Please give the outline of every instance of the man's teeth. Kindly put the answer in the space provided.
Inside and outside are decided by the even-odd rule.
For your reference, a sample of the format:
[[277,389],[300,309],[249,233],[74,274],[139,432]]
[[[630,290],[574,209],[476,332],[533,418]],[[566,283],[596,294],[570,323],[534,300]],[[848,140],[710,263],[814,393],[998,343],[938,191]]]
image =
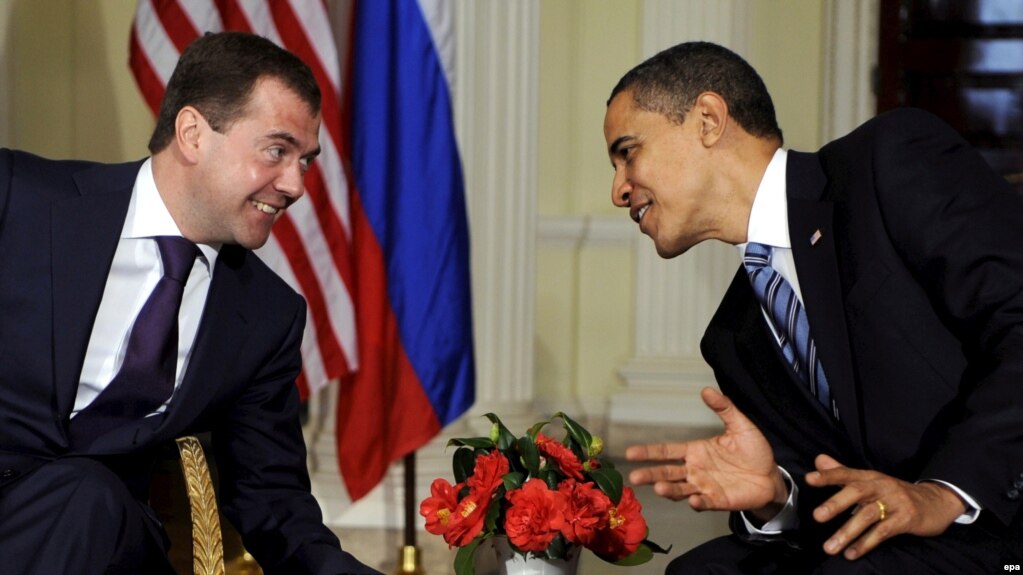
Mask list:
[[272,215],[278,213],[279,209],[259,201],[253,201],[253,205],[259,210],[265,213]]
[[640,221],[647,210],[649,209],[650,205],[648,204],[644,206],[640,208],[640,209],[637,213],[637,221]]

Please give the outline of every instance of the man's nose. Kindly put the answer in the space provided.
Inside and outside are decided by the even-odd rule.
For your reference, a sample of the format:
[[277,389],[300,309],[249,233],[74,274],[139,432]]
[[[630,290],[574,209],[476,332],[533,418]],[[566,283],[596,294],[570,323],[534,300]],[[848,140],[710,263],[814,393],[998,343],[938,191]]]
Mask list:
[[619,170],[615,172],[612,184],[612,201],[615,206],[628,208],[630,205],[630,198],[632,190],[632,186],[631,182],[625,175],[623,170]]
[[291,198],[296,200],[302,196],[305,190],[304,183],[304,177],[305,171],[299,161],[295,161],[286,168],[276,182],[275,189]]

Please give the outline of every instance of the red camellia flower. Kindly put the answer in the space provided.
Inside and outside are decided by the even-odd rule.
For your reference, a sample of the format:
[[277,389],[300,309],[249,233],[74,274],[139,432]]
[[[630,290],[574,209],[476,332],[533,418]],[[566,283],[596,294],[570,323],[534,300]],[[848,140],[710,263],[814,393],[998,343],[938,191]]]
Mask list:
[[582,464],[572,450],[560,443],[538,432],[535,441],[537,448],[542,455],[554,461],[561,472],[567,476],[580,481],[583,479],[583,471]]
[[493,451],[476,457],[473,474],[466,482],[470,489],[481,494],[487,494],[487,498],[492,494],[496,488],[502,484],[504,475],[510,472],[510,465],[505,456],[498,450]]
[[610,507],[608,511],[608,527],[598,532],[589,548],[599,556],[608,561],[617,561],[634,553],[645,538],[648,531],[646,522],[641,513],[642,509],[631,488],[625,486],[619,505]]
[[591,482],[581,483],[571,479],[565,479],[558,487],[558,491],[566,497],[565,521],[561,529],[562,534],[569,542],[581,544],[587,546],[593,541],[598,531],[607,527],[609,519],[609,511],[612,507],[610,499]]
[[420,514],[426,518],[426,530],[430,533],[437,535],[445,535],[454,521],[452,515],[458,505],[458,493],[462,486],[461,484],[453,486],[446,480],[438,477],[431,485],[431,496],[423,500],[420,505]]
[[472,541],[483,529],[487,511],[489,507],[491,493],[481,494],[471,490],[468,495],[459,502],[451,515],[452,519],[447,532],[443,534],[446,542],[451,546],[463,547]]
[[527,481],[521,489],[510,491],[505,495],[511,504],[506,513],[504,528],[511,543],[522,551],[544,552],[550,543],[562,529],[566,507],[566,499],[563,494],[549,489],[543,480],[534,478]]

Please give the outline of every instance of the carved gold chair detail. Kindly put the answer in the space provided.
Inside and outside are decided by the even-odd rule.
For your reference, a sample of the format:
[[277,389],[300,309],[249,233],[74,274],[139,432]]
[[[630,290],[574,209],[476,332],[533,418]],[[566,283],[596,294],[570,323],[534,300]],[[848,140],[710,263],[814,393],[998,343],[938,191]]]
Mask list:
[[192,528],[193,570],[196,575],[225,575],[225,569],[222,533],[216,497],[206,458],[200,441],[194,436],[185,436],[176,440],[190,508]]

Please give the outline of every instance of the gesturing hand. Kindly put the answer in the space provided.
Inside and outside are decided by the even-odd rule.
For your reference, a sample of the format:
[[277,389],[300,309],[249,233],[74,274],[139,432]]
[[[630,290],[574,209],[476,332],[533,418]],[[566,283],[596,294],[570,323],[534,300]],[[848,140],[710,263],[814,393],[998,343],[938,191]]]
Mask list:
[[934,482],[909,483],[876,471],[847,468],[828,455],[819,455],[814,462],[817,470],[806,475],[807,484],[815,487],[840,486],[841,490],[815,509],[813,514],[816,521],[825,522],[855,506],[854,515],[824,543],[825,553],[835,555],[843,551],[846,559],[855,559],[868,553],[884,540],[905,533],[923,536],[934,536],[943,533],[952,522],[965,511],[965,505],[955,493],[942,485]]
[[631,461],[658,461],[671,463],[635,469],[628,478],[635,485],[654,484],[654,490],[658,495],[674,500],[688,499],[690,506],[697,511],[708,510],[752,511],[757,518],[767,520],[780,510],[787,498],[787,488],[774,460],[772,449],[764,436],[729,399],[716,390],[707,387],[700,392],[704,403],[715,412],[724,424],[724,433],[715,437],[687,442],[667,443],[633,446],[626,450],[626,458]]

